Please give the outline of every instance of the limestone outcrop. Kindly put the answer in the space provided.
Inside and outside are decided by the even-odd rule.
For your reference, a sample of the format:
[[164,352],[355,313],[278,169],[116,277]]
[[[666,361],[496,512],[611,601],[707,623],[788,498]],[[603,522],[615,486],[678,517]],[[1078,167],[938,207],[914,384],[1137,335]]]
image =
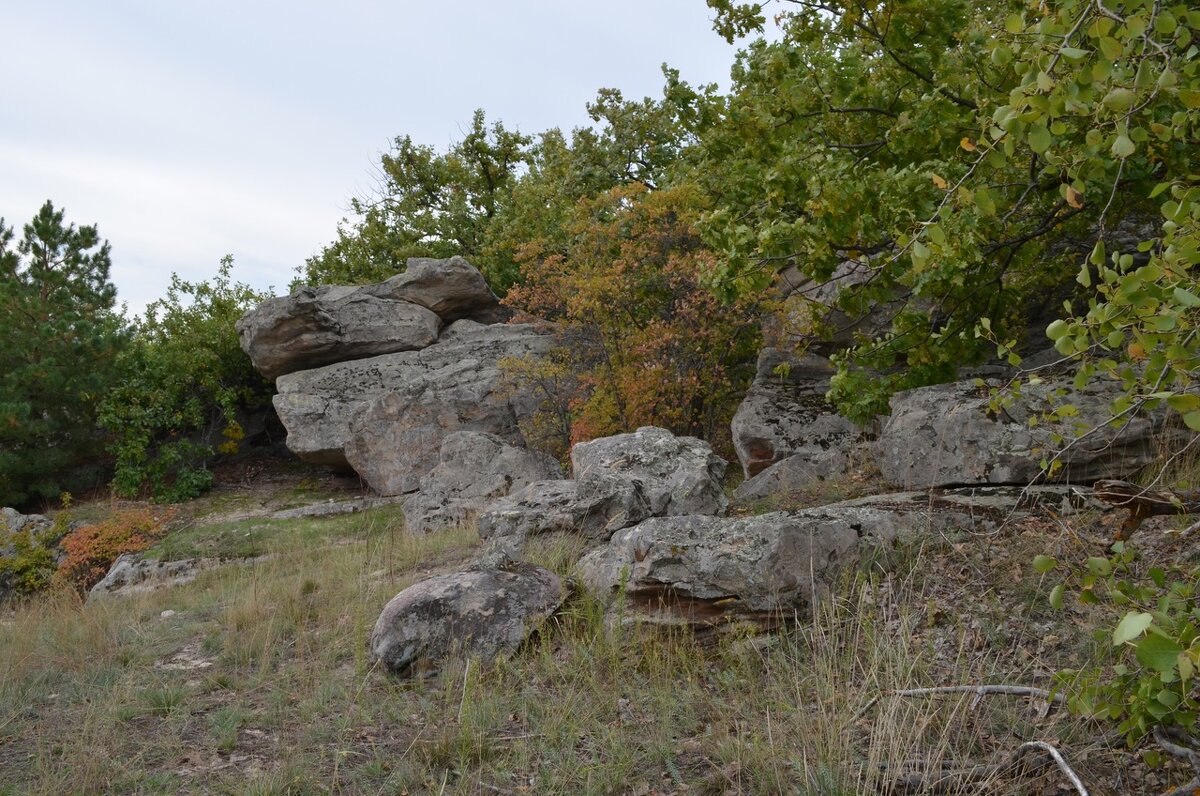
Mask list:
[[402,352],[335,364],[279,377],[274,406],[288,432],[287,447],[301,458],[311,462],[352,467],[374,488],[386,495],[415,491],[422,476],[436,465],[441,438],[456,430],[484,431],[514,442],[521,440],[518,422],[536,408],[532,397],[508,390],[503,382],[500,362],[506,358],[544,355],[554,344],[553,332],[544,326],[528,324],[483,325],[467,319],[450,324],[435,344],[419,351]]
[[[1075,390],[1069,377],[1061,374],[1024,387],[1008,406],[992,412],[987,387],[999,386],[999,381],[989,381],[984,388],[970,380],[897,392],[875,448],[877,463],[885,481],[900,488],[916,489],[963,484],[1027,484],[1040,477],[1042,460],[1059,456],[1063,466],[1050,480],[1087,485],[1099,479],[1126,479],[1154,460],[1162,442],[1155,437],[1163,432],[1161,418],[1140,415],[1121,427],[1103,425],[1112,416],[1110,405],[1120,386],[1097,378],[1083,390]],[[1078,411],[1060,422],[1029,425],[1030,418],[1047,416],[1063,404],[1073,404]],[[1055,434],[1063,436],[1068,442],[1056,441]]]
[[268,379],[336,363],[405,351],[419,350],[435,343],[444,324],[467,318],[487,324],[506,320],[508,315],[487,285],[481,273],[460,256],[442,260],[427,258],[409,258],[405,271],[381,283],[363,286],[338,286],[300,287],[288,296],[271,298],[243,315],[236,325],[242,347],[258,370]]
[[570,455],[574,479],[536,482],[502,500],[492,503],[480,514],[478,526],[481,537],[513,536],[519,538],[549,533],[571,533],[591,544],[603,543],[616,531],[653,516],[724,514],[728,503],[722,488],[726,462],[714,454],[708,443],[693,437],[679,437],[660,427],[641,427],[634,432],[597,439],[573,446]]
[[866,557],[885,558],[896,541],[920,539],[954,530],[984,532],[1045,504],[1064,514],[1077,506],[1078,498],[1062,488],[1044,487],[1031,490],[1000,488],[886,494],[792,512],[777,512],[745,517],[686,516],[654,518],[615,533],[609,543],[585,555],[578,565],[584,583],[600,595],[622,594],[628,605],[656,620],[708,625],[743,619],[769,626],[809,615],[813,604],[827,594],[844,572]]
[[410,533],[426,533],[467,523],[493,500],[524,488],[534,482],[560,477],[562,473],[558,462],[548,455],[511,445],[495,435],[476,432],[461,431],[446,435],[441,444],[438,464],[420,479],[418,492],[404,502],[405,527]]

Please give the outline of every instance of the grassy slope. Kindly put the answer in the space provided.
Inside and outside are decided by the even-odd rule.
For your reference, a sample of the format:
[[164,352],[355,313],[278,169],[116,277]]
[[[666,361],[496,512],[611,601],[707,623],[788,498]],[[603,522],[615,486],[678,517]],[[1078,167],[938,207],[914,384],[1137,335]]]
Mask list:
[[[369,667],[364,641],[382,605],[404,585],[467,559],[478,540],[465,531],[409,538],[395,509],[321,520],[194,522],[155,551],[165,557],[253,552],[265,560],[208,571],[186,587],[82,605],[68,595],[37,602],[0,618],[0,794],[137,793],[863,793],[904,772],[902,761],[922,760],[927,767],[1000,758],[1028,738],[1053,740],[1094,784],[1093,794],[1154,791],[1126,753],[1096,744],[1100,729],[1057,711],[1043,717],[1023,698],[887,699],[858,716],[869,700],[892,689],[960,683],[1005,682],[1046,685],[1050,671],[1083,660],[1079,614],[1065,626],[1045,608],[1045,593],[1027,565],[1034,552],[1079,553],[1095,543],[1058,524],[1009,530],[990,538],[932,540],[894,571],[850,582],[816,622],[773,640],[732,632],[716,641],[603,619],[599,605],[581,596],[522,656],[488,667],[458,662],[424,683],[400,683]],[[1041,769],[960,792],[1056,793],[1062,781],[1051,769]],[[564,572],[570,551],[547,544],[532,552],[535,559]]]

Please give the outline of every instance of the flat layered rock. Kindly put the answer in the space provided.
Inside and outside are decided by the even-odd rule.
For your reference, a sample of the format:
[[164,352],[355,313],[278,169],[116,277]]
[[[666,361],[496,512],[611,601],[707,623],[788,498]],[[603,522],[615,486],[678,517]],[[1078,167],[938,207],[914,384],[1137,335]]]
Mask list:
[[769,625],[809,617],[814,601],[824,598],[846,570],[866,558],[883,560],[897,541],[913,541],[953,531],[983,532],[1044,507],[1064,512],[1089,500],[1065,488],[1047,487],[1032,490],[1000,487],[936,492],[909,492],[876,496],[792,512],[777,512],[747,517],[690,516],[653,518],[615,533],[609,543],[585,555],[577,566],[585,585],[601,596],[622,595],[626,603],[652,619],[709,626],[742,619]]
[[277,380],[276,411],[288,432],[287,447],[304,461],[350,467],[346,448],[353,446],[356,470],[384,495],[415,491],[422,476],[436,465],[441,438],[458,429],[489,432],[511,441],[521,441],[517,420],[532,414],[537,401],[504,385],[500,365],[501,359],[543,355],[555,345],[552,331],[545,326],[528,324],[483,325],[466,319],[448,326],[436,344],[422,350],[396,353],[284,375]]
[[622,593],[628,604],[650,615],[660,614],[705,625],[735,619],[748,619],[770,625],[799,616],[807,619],[814,596],[823,594],[847,565],[857,560],[860,536],[851,519],[834,517],[810,518],[776,512],[752,517],[734,518],[695,516],[653,518],[615,534],[609,544],[586,555],[577,566],[585,585],[602,596]]
[[555,480],[535,482],[506,498],[489,504],[478,516],[479,535],[485,539],[509,537],[519,540],[538,535],[560,533],[578,536],[590,544],[604,543],[617,531],[637,523],[651,516],[651,507],[640,483],[606,473],[595,473],[578,480]]
[[[1103,425],[1111,416],[1110,404],[1119,392],[1119,385],[1098,379],[1081,391],[1074,390],[1070,377],[1058,376],[1024,388],[1011,404],[998,412],[990,411],[988,390],[970,380],[897,392],[891,400],[891,412],[875,446],[876,460],[885,481],[898,487],[915,489],[960,484],[1026,484],[1040,477],[1042,458],[1051,459],[1067,445],[1054,439],[1056,433],[1073,442],[1061,457],[1064,467],[1050,479],[1057,482],[1087,484],[1102,479],[1126,479],[1155,460],[1163,442],[1155,437],[1163,431],[1160,419],[1138,415],[1121,428]],[[1040,422],[1031,429],[1029,419],[1042,416],[1065,402],[1077,406],[1077,414],[1060,423]],[[1001,383],[993,380],[986,385],[996,387]]]
[[241,345],[258,370],[268,379],[333,363],[425,348],[437,339],[442,323],[438,315],[425,307],[405,300],[378,295],[374,287],[323,286],[300,288],[288,296],[269,299],[243,315],[235,324]]
[[844,474],[851,470],[853,462],[850,452],[843,446],[838,445],[825,449],[815,446],[777,462],[741,484],[735,491],[734,497],[739,500],[756,500],[785,497],[806,492],[823,482]]

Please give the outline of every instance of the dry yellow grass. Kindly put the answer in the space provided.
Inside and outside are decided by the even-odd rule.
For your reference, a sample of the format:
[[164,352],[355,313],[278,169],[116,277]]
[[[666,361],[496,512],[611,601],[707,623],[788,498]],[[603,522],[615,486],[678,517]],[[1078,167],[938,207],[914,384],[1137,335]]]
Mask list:
[[[883,792],[901,776],[1002,759],[1023,740],[1047,737],[1065,745],[1102,792],[1117,754],[1094,747],[1095,729],[1061,712],[1042,718],[1028,699],[960,696],[912,699],[886,696],[897,689],[958,683],[1046,681],[1047,661],[1015,653],[1045,635],[1036,581],[998,598],[995,583],[980,583],[958,596],[944,582],[956,548],[911,553],[901,570],[850,579],[814,622],[772,638],[732,629],[716,639],[605,618],[602,605],[581,595],[520,656],[488,666],[458,661],[427,682],[401,683],[370,667],[365,640],[381,606],[398,590],[431,572],[462,564],[479,541],[468,531],[413,538],[403,532],[397,511],[380,512],[273,528],[260,542],[265,560],[204,572],[194,583],[169,590],[84,604],[66,595],[51,596],[6,614],[0,628],[0,794],[184,793],[545,794],[668,793],[739,794]],[[1052,769],[971,782],[940,792],[1024,794],[1060,781]],[[560,539],[531,549],[533,559],[566,573],[577,551]],[[208,531],[197,525],[186,545],[204,547]],[[958,616],[937,606],[961,598]],[[237,536],[223,525],[211,533]]]

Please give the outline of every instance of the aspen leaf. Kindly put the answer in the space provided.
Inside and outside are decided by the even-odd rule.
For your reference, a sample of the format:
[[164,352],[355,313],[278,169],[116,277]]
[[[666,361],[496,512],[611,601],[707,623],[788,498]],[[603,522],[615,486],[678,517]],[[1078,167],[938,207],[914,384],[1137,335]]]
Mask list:
[[1050,146],[1052,142],[1052,137],[1050,131],[1043,125],[1036,125],[1031,128],[1028,137],[1028,141],[1031,149],[1036,153],[1040,154],[1045,152]]
[[1043,574],[1047,573],[1054,569],[1057,565],[1057,560],[1052,557],[1045,555],[1038,555],[1034,557],[1033,566],[1036,572]]
[[1200,307],[1200,297],[1181,287],[1176,287],[1172,293],[1176,301],[1184,306],[1191,308]]
[[1124,87],[1119,87],[1109,91],[1102,100],[1105,107],[1117,113],[1125,113],[1133,104],[1135,99],[1135,95],[1133,91]]
[[1146,351],[1143,345],[1137,342],[1131,342],[1127,348],[1127,353],[1130,358],[1136,361],[1142,360],[1146,358]]
[[1153,618],[1150,613],[1138,612],[1130,612],[1119,623],[1113,634],[1113,646],[1119,646],[1139,637],[1151,625]]
[[1130,137],[1122,134],[1116,138],[1110,150],[1114,156],[1121,159],[1127,158],[1136,151],[1136,147]]
[[1082,193],[1077,190],[1073,187],[1068,185],[1066,188],[1065,199],[1070,207],[1077,209],[1083,208]]
[[1111,61],[1115,61],[1123,55],[1124,47],[1114,37],[1106,36],[1100,39],[1099,44],[1101,52],[1105,59]]
[[971,140],[969,137],[963,137],[960,142],[960,147],[966,151],[971,152],[975,151],[977,148],[975,144]]
[[948,182],[937,174],[935,173],[931,175],[932,182],[935,186],[941,190],[946,190],[948,187]]

